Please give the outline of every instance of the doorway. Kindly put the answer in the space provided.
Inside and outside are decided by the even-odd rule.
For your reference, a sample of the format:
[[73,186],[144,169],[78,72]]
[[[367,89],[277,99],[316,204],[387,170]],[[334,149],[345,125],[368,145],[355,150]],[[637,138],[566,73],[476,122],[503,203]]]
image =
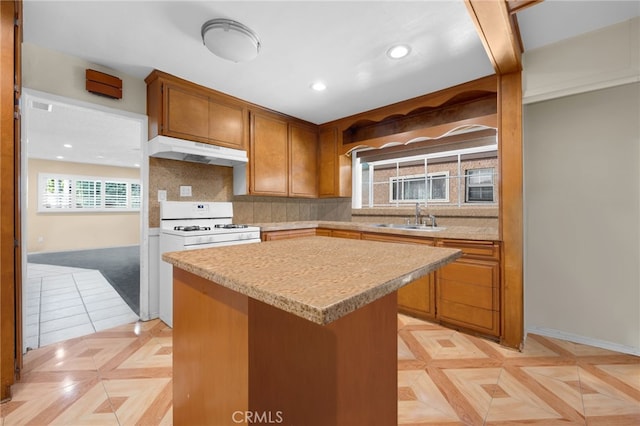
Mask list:
[[32,90],[25,88],[22,103],[21,209],[23,242],[22,251],[23,298],[22,307],[23,329],[23,351],[141,319],[148,320],[148,198],[144,195],[148,177],[148,162],[146,148],[147,116]]

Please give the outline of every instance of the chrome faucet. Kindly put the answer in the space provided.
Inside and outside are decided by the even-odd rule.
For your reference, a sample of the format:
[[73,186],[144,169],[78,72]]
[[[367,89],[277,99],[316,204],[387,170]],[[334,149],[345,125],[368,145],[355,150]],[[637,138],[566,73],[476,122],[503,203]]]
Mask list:
[[419,203],[416,203],[415,208],[415,223],[416,225],[420,225],[420,207]]
[[436,218],[433,214],[429,214],[428,217],[431,223],[431,226],[435,228],[436,226],[437,228]]

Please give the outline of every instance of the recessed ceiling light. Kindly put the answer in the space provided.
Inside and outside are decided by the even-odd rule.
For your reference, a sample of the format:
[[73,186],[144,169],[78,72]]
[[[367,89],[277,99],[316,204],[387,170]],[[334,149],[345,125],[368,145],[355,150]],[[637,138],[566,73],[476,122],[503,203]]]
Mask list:
[[56,156],[56,159],[64,159],[64,157],[59,155],[60,156]]
[[387,52],[387,56],[393,59],[400,59],[405,57],[409,54],[410,50],[410,47],[406,45],[395,45],[397,46],[392,46]]
[[97,155],[96,158],[100,159],[104,159],[105,157],[101,155]]
[[140,167],[140,164],[136,163],[135,162],[134,167]]
[[312,89],[316,91],[323,91],[326,89],[326,85],[321,81],[316,81],[318,82],[314,82],[311,86]]
[[68,148],[72,148],[72,145],[67,143],[63,145],[63,147]]

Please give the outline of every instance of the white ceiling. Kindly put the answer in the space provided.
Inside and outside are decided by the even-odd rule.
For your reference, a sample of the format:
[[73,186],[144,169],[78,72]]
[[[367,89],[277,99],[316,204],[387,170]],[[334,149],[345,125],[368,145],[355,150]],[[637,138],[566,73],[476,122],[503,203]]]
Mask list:
[[[24,41],[81,58],[143,79],[155,68],[254,103],[318,124],[442,89],[491,74],[493,70],[462,0],[428,1],[173,1],[24,1]],[[640,14],[639,1],[547,1],[521,11],[517,15],[525,49],[530,50],[570,37],[620,22]],[[252,28],[260,37],[262,46],[259,56],[251,62],[233,63],[216,57],[202,43],[200,32],[203,23],[214,18],[226,18],[238,21]],[[411,44],[411,54],[403,60],[390,60],[384,53],[395,43]],[[53,132],[58,121],[63,128],[89,118],[60,118],[42,128],[45,137]],[[324,80],[328,89],[323,92],[313,92],[309,86],[316,80]],[[29,144],[38,152],[46,150],[36,146],[38,137],[29,133]],[[106,145],[97,134],[89,152]],[[38,125],[36,117],[29,124]]]

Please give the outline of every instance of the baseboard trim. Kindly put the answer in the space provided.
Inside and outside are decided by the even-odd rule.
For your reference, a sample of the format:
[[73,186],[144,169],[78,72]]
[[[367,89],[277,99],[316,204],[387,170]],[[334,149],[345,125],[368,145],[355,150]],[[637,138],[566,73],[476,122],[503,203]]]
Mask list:
[[623,345],[616,343],[592,338],[554,329],[532,326],[534,327],[527,327],[526,334],[535,334],[547,337],[555,338],[577,343],[596,347],[617,352],[638,356],[640,356],[640,348]]

